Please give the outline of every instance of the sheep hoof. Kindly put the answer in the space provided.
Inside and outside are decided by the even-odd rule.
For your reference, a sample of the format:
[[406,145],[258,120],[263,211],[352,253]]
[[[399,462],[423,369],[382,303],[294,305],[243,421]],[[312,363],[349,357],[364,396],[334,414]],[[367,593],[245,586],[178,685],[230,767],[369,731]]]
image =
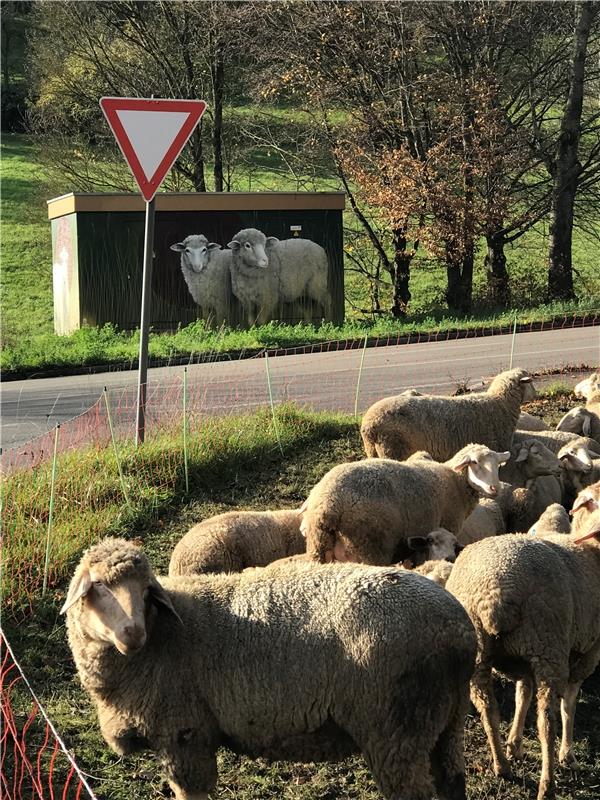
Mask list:
[[494,774],[498,777],[508,781],[514,781],[515,777],[508,763],[504,764],[500,763],[494,763]]
[[519,761],[523,759],[524,755],[523,745],[522,740],[516,740],[512,741],[508,741],[506,748],[506,755],[509,761]]
[[537,800],[555,800],[556,795],[555,790],[555,786],[553,782],[544,782],[540,784],[537,797]]
[[573,770],[579,769],[579,764],[572,750],[569,750],[564,752],[561,751],[559,755],[559,762],[561,766]]

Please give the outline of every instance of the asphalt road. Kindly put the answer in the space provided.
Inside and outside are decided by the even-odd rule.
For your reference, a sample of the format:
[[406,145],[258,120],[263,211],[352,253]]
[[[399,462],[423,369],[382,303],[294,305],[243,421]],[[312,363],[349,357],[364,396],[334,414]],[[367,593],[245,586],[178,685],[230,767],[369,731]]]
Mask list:
[[[413,387],[426,392],[450,394],[458,384],[468,380],[473,388],[509,366],[512,343],[511,334],[453,341],[370,348],[365,351],[361,372],[362,349],[268,358],[269,374],[274,401],[291,400],[313,408],[354,412],[358,389],[358,409],[363,410],[379,398]],[[2,445],[4,450],[20,446],[55,426],[84,412],[97,401],[106,385],[113,406],[130,410],[135,399],[136,371],[6,382],[1,387],[2,415]],[[188,366],[189,405],[197,414],[218,414],[252,409],[270,402],[265,358]],[[533,371],[584,366],[596,367],[600,361],[600,326],[520,334],[515,337],[513,364]],[[173,416],[175,398],[181,394],[182,366],[150,369],[148,395],[157,413]]]

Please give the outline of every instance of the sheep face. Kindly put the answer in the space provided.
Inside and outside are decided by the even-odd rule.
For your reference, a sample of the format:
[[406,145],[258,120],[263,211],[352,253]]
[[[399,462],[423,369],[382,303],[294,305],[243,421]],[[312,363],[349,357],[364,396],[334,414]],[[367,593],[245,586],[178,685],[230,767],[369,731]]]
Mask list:
[[591,536],[596,535],[590,532],[593,526],[597,526],[600,522],[600,481],[583,490],[578,494],[570,513],[573,517],[572,532],[579,536],[584,535],[588,538],[587,533]]
[[591,420],[591,412],[581,406],[571,410],[563,416],[557,425],[555,430],[579,434],[585,436],[591,436],[592,425]]
[[165,608],[178,618],[169,597],[154,577],[145,556],[140,552],[125,564],[107,565],[101,561],[97,562],[83,560],[70,584],[69,591],[60,613],[69,611],[75,618],[76,625],[81,635],[96,642],[114,646],[122,655],[130,655],[140,650],[146,642],[156,606]]
[[228,247],[235,253],[244,266],[249,268],[258,270],[267,269],[269,265],[269,261],[267,253],[267,247],[273,244],[272,240],[278,241],[273,237],[267,238],[262,232],[255,229],[245,229],[236,234],[232,241],[228,243]]
[[566,469],[574,472],[587,473],[591,471],[593,466],[591,458],[588,449],[583,445],[578,445],[575,443],[571,445],[566,445],[558,451],[557,456]]
[[470,444],[458,452],[448,464],[455,472],[463,472],[467,469],[467,479],[470,485],[477,493],[489,498],[493,498],[497,496],[500,485],[498,470],[499,466],[507,462],[510,457],[510,452],[495,452],[483,445]]
[[529,402],[537,397],[537,392],[533,384],[531,376],[526,375],[519,378],[519,382],[521,386],[522,390],[522,403]]
[[205,236],[201,235],[189,235],[183,242],[172,244],[169,249],[182,254],[182,266],[185,265],[193,272],[197,274],[201,273],[208,265],[211,251],[222,247],[216,243],[209,243]]
[[410,537],[407,541],[408,547],[416,553],[414,560],[416,567],[427,561],[434,561],[445,560],[450,562],[454,562],[455,558],[463,548],[459,543],[455,535],[449,531],[443,528],[432,530],[427,536]]
[[525,473],[528,478],[533,478],[550,475],[558,478],[562,472],[562,466],[560,461],[555,454],[542,444],[534,440],[527,440],[514,450],[513,455],[515,462],[523,464]]

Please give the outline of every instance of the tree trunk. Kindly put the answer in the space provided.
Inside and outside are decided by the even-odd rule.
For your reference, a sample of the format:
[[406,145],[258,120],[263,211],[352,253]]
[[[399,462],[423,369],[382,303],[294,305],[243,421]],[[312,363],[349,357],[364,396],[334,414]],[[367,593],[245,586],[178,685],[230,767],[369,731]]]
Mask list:
[[506,257],[504,251],[505,242],[504,237],[501,233],[489,233],[486,235],[487,251],[484,261],[484,266],[487,273],[487,280],[490,293],[494,305],[503,308],[507,308],[510,303],[510,295],[509,278],[506,266]]
[[447,245],[446,250],[447,283],[446,298],[449,310],[456,314],[465,314],[471,310],[472,296],[472,282],[474,253],[472,248],[460,257],[453,246]]
[[224,187],[223,166],[222,141],[223,104],[224,88],[224,64],[222,51],[218,48],[211,69],[214,108],[213,111],[213,142],[214,164],[214,175],[215,191],[222,192]]
[[406,228],[398,228],[393,231],[394,255],[394,263],[392,276],[393,284],[393,304],[391,310],[392,315],[396,318],[400,318],[405,316],[407,312],[407,307],[412,295],[409,290],[410,272],[410,264],[414,255],[414,251],[408,252],[407,249]]
[[581,166],[578,160],[578,149],[581,130],[581,117],[583,104],[584,72],[588,38],[596,10],[593,2],[584,2],[580,4],[579,17],[575,33],[574,48],[569,93],[563,114],[554,168],[554,183],[551,210],[548,284],[548,296],[550,300],[559,299],[574,299],[572,268],[572,235],[575,198]]
[[204,163],[202,137],[202,120],[192,135],[193,169],[192,181],[196,192],[206,192],[206,185],[204,173]]

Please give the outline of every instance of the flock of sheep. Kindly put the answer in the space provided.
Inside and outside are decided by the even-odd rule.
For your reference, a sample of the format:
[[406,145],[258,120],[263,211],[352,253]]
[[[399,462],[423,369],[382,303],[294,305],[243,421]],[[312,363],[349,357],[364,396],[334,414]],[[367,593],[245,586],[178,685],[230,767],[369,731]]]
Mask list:
[[[594,374],[575,387],[587,404],[566,414],[555,432],[545,429],[540,419],[521,413],[521,404],[536,395],[530,375],[517,368],[497,375],[486,392],[456,397],[421,396],[414,391],[381,400],[365,413],[361,431],[368,458],[334,467],[315,485],[300,509],[222,514],[195,525],[173,549],[168,577],[156,577],[140,547],[122,539],[107,539],[85,552],[72,579],[64,605],[71,648],[82,683],[95,702],[104,739],[121,755],[148,748],[160,755],[177,800],[205,800],[217,781],[216,751],[222,746],[255,756],[302,761],[336,760],[361,751],[383,796],[389,800],[465,800],[464,726],[470,698],[481,715],[497,776],[511,776],[511,762],[522,757],[525,717],[535,691],[543,762],[537,800],[554,798],[556,711],[560,702],[562,727],[559,761],[573,767],[573,723],[579,687],[600,662],[600,374]],[[501,742],[493,670],[516,681],[516,711],[506,745]]]
[[312,320],[313,311],[326,320],[331,319],[331,298],[328,288],[329,265],[325,249],[309,239],[294,238],[282,241],[253,228],[240,230],[224,250],[218,243],[210,243],[203,234],[188,235],[182,242],[171,245],[171,250],[181,253],[181,269],[190,293],[201,309],[203,318],[210,324],[236,323],[238,315],[232,305],[239,304],[247,326],[264,324],[276,316],[283,316],[283,305],[301,303],[306,322]]

